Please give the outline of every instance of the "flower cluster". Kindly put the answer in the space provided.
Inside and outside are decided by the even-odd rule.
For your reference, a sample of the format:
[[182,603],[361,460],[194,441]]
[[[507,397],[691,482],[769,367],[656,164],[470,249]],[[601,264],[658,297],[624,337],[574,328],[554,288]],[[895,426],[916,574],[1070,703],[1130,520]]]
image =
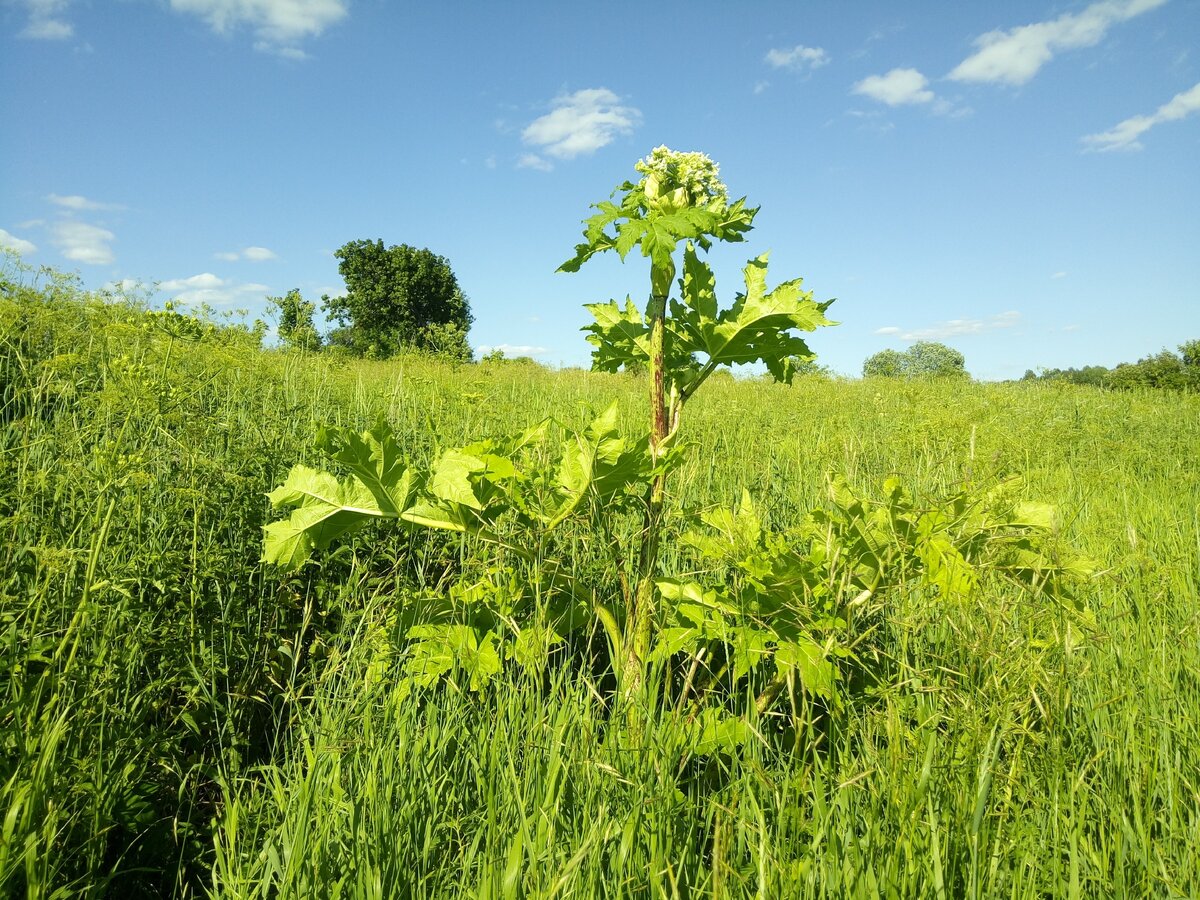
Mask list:
[[644,192],[648,203],[667,212],[688,206],[725,206],[728,201],[727,188],[719,177],[719,166],[706,154],[698,152],[677,152],[660,145],[645,159],[635,164],[635,169],[645,176],[639,185]]

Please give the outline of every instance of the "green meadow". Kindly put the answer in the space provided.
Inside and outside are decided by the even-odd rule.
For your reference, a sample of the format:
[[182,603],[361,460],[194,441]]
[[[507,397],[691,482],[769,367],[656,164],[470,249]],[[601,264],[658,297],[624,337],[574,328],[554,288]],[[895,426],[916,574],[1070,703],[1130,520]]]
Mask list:
[[[85,292],[72,280],[44,272],[7,277],[0,298],[0,892],[13,897],[427,898],[642,897],[1200,897],[1200,395],[1159,391],[1106,391],[1068,384],[800,377],[791,385],[715,377],[688,407],[669,502],[686,516],[734,503],[748,490],[763,520],[783,530],[829,504],[831,475],[873,498],[897,475],[918,500],[1019,478],[1021,495],[1057,508],[1056,542],[1094,562],[1071,602],[994,578],[964,599],[901,590],[876,623],[886,662],[879,677],[834,704],[794,697],[785,729],[764,713],[737,747],[706,745],[674,704],[655,703],[633,740],[586,640],[533,673],[513,665],[482,685],[461,671],[415,692],[403,679],[405,598],[447,596],[481,552],[469,537],[383,525],[367,527],[288,575],[261,563],[264,525],[278,518],[265,497],[297,463],[320,466],[313,435],[322,424],[365,430],[383,416],[410,459],[428,462],[441,450],[550,419],[580,429],[615,401],[629,430],[646,421],[647,398],[640,379],[499,360],[458,366],[418,357],[379,362],[262,349],[253,330]],[[559,541],[563,567],[582,579],[606,566],[607,535],[576,526]],[[667,533],[661,550],[663,571],[685,577],[695,562],[686,545]]]

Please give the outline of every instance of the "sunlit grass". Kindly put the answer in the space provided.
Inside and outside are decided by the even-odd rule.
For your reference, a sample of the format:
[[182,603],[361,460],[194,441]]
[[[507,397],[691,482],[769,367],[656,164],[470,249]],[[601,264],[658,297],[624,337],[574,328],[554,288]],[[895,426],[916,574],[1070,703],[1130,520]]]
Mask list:
[[[554,664],[540,683],[513,672],[477,695],[456,683],[402,702],[396,695],[393,610],[400,591],[438,584],[470,548],[441,537],[372,529],[291,579],[263,571],[258,563],[267,492],[294,462],[306,460],[314,428],[325,421],[363,427],[384,413],[413,457],[551,416],[575,427],[616,398],[631,428],[645,418],[640,381],[509,364],[450,367],[422,359],[376,363],[264,353],[236,335],[194,341],[143,324],[136,310],[81,300],[64,285],[58,302],[0,299],[0,657],[6,674],[0,708],[0,893],[18,896],[597,896],[1190,897],[1200,890],[1200,397],[1052,386],[802,380],[792,387],[718,380],[691,405],[683,437],[694,449],[673,483],[676,501],[691,510],[733,501],[748,487],[771,523],[784,527],[824,500],[825,473],[838,471],[867,493],[895,472],[923,493],[1020,474],[1030,496],[1059,506],[1065,539],[1097,561],[1102,573],[1081,592],[1089,613],[1031,616],[1024,598],[997,584],[972,605],[909,602],[891,612],[897,677],[835,717],[801,709],[807,729],[789,746],[764,733],[741,757],[696,758],[692,734],[672,714],[656,712],[637,753],[608,714],[606,691],[585,668]],[[603,552],[592,534],[571,541],[580,568]],[[667,547],[667,569],[684,559]]]

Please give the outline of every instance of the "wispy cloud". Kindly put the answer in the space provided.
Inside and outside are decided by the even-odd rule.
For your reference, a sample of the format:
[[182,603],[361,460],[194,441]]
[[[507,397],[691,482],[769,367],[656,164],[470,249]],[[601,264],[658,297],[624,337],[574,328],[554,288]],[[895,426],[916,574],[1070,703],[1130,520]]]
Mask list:
[[1065,271],[1060,271],[1053,273],[1050,277],[1055,280],[1065,278],[1069,274]]
[[1176,95],[1152,114],[1133,116],[1119,123],[1108,131],[1083,137],[1083,141],[1088,149],[1102,152],[1118,150],[1138,150],[1143,148],[1139,138],[1156,125],[1182,119],[1200,110],[1200,82],[1190,89]]
[[0,248],[12,250],[23,256],[27,256],[31,255],[37,251],[36,245],[29,241],[16,236],[3,229],[0,229]]
[[21,37],[38,40],[66,40],[74,35],[74,27],[65,15],[70,5],[70,0],[17,0],[17,5],[24,7],[28,15],[27,24],[20,33]]
[[929,103],[935,100],[935,94],[928,89],[928,79],[916,69],[908,68],[896,68],[883,75],[870,76],[856,83],[852,89],[853,93],[865,96],[891,106]]
[[208,289],[223,287],[227,282],[212,273],[202,273],[189,277],[169,280],[158,283],[159,290],[170,292],[174,291]]
[[570,159],[580,155],[590,154],[612,142],[618,136],[628,134],[641,122],[641,112],[636,108],[620,105],[620,98],[607,88],[592,88],[561,95],[553,100],[551,112],[533,121],[522,132],[523,142],[557,159]]
[[958,336],[981,334],[986,332],[1014,327],[1021,323],[1021,314],[1017,311],[1007,311],[985,319],[954,319],[926,328],[908,330],[895,326],[887,326],[874,330],[876,335],[895,336],[905,341],[943,340]]
[[120,205],[100,202],[89,199],[81,195],[60,195],[52,193],[45,198],[51,203],[62,208],[73,212],[103,210],[115,210],[124,209]]
[[66,259],[90,265],[108,265],[116,259],[110,245],[115,239],[113,232],[100,227],[72,220],[56,223],[53,227],[53,241]]
[[228,307],[268,295],[271,289],[266,285],[255,283],[240,283],[219,277],[213,273],[205,272],[196,275],[164,281],[157,284],[157,290],[171,294],[172,299],[187,304],[194,305],[205,304]]
[[526,356],[531,357],[543,355],[550,352],[547,348],[534,345],[514,345],[503,343],[498,345],[482,345],[477,348],[477,352],[481,355],[485,355],[496,350],[502,351],[506,357],[517,357]]
[[268,248],[255,246],[251,246],[238,251],[219,252],[213,255],[218,259],[229,261],[245,260],[258,262],[274,260],[278,258],[276,254]]
[[536,154],[522,154],[517,161],[517,167],[533,169],[539,171],[549,172],[553,170],[553,164],[546,160]]
[[348,0],[170,0],[171,7],[178,12],[198,16],[218,33],[225,34],[241,27],[248,27],[256,36],[255,49],[293,59],[304,59],[307,55],[297,46],[303,39],[318,37],[328,28],[346,16],[348,11]]
[[795,71],[810,71],[830,63],[830,57],[824,49],[799,45],[789,49],[770,49],[765,56],[765,61],[771,66],[778,69],[789,69]]
[[1100,42],[1112,26],[1154,9],[1164,4],[1167,0],[1101,0],[1076,13],[1068,13],[1050,21],[1036,22],[1006,30],[995,30],[982,35],[975,40],[976,52],[961,62],[947,77],[956,81],[982,83],[1000,83],[1018,86],[1025,84],[1060,51],[1093,46]]

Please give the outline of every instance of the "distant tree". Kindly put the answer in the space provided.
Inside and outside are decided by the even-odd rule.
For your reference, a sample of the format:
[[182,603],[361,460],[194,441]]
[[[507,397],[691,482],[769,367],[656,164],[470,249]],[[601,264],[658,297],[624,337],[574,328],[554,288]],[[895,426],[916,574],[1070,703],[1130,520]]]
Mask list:
[[863,363],[863,377],[900,377],[904,375],[906,358],[905,354],[892,349],[886,349],[867,358]]
[[907,352],[907,375],[922,377],[966,377],[965,359],[962,353],[946,345],[937,342],[917,341]]
[[321,346],[321,337],[314,324],[313,316],[316,308],[313,302],[304,300],[299,289],[293,289],[282,297],[267,297],[268,308],[278,315],[278,333],[281,340],[286,346],[307,350],[315,350]]
[[863,377],[966,377],[965,358],[960,352],[941,343],[918,341],[908,351],[883,350],[864,361]]
[[389,357],[405,349],[416,349],[458,359],[471,358],[466,336],[473,320],[467,296],[462,292],[447,259],[430,251],[401,244],[385,248],[382,240],[360,240],[347,243],[334,252],[348,292],[342,297],[323,297],[322,307],[340,326],[337,343],[365,356]]
[[1194,371],[1186,366],[1183,358],[1166,349],[1157,354],[1146,357],[1133,364],[1125,363],[1112,370],[1108,382],[1113,388],[1129,388],[1144,387],[1183,390],[1193,387],[1200,387],[1200,379],[1194,377]]
[[1179,345],[1179,350],[1185,366],[1190,367],[1200,367],[1200,339],[1191,340]]
[[835,373],[830,367],[818,363],[815,356],[804,358],[806,357],[791,357],[795,375],[800,376],[826,378],[833,378]]

